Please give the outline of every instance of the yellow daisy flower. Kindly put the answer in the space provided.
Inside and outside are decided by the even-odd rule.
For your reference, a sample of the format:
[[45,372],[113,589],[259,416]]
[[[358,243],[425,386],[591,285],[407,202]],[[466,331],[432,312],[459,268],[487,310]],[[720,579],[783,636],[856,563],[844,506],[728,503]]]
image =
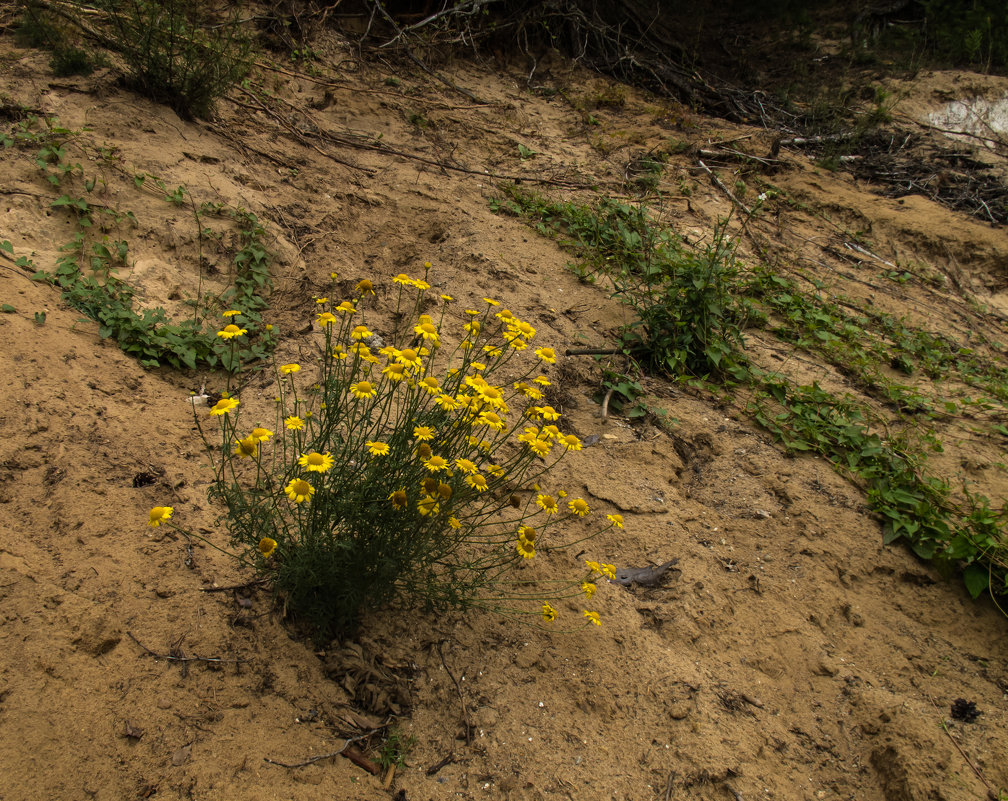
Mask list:
[[339,305],[335,307],[335,311],[348,315],[352,315],[356,311],[354,303],[347,301],[342,301]]
[[467,484],[478,492],[482,493],[488,489],[488,484],[485,477],[477,473],[475,474],[466,476],[465,480]]
[[600,572],[604,575],[611,580],[615,580],[616,577],[615,572],[615,566],[611,564],[606,564],[604,563],[600,565]]
[[229,324],[223,329],[217,332],[217,336],[229,340],[247,334],[247,329],[241,328],[234,324]]
[[419,381],[419,386],[431,395],[438,395],[440,391],[440,386],[436,378],[432,376],[426,376]]
[[215,415],[222,415],[227,414],[239,405],[239,400],[234,398],[222,398],[209,410]]
[[275,433],[263,427],[257,427],[252,430],[251,435],[253,437],[260,443],[266,442]]
[[440,394],[435,402],[443,411],[456,411],[459,407],[459,403],[453,398],[445,394]]
[[171,519],[174,510],[171,506],[156,506],[151,509],[149,513],[149,526],[153,527],[157,527]]
[[568,450],[578,451],[582,450],[582,443],[579,438],[572,434],[568,434],[559,438],[559,442]]
[[255,437],[251,435],[247,437],[236,441],[233,453],[240,458],[255,458],[258,453],[258,448],[259,440]]
[[577,498],[568,502],[568,507],[572,513],[580,517],[584,517],[590,510],[588,504],[583,499]]
[[547,515],[556,513],[558,508],[555,498],[551,495],[543,494],[538,494],[536,501],[537,505],[546,512]]
[[597,573],[601,573],[601,567],[599,563],[594,561],[585,560],[585,563],[589,569],[593,572]]
[[406,507],[408,502],[407,495],[404,490],[396,490],[390,494],[388,499],[391,501],[394,508],[400,510]]
[[617,528],[622,529],[624,528],[624,524],[622,516],[619,514],[607,514],[607,519],[614,524]]
[[408,286],[413,285],[413,280],[408,276],[402,273],[400,273],[393,278],[393,281],[401,285]]
[[554,348],[544,347],[536,349],[535,354],[544,362],[550,364],[556,364],[556,356]]
[[286,494],[289,499],[295,503],[299,504],[311,498],[315,492],[315,488],[305,480],[300,478],[294,478],[284,488]]
[[428,496],[419,500],[417,506],[418,512],[423,516],[434,516],[438,514],[440,510],[438,499],[434,497]]
[[280,369],[281,373],[288,375],[298,372],[301,368],[299,364],[295,363],[290,363],[288,364],[281,365]]
[[473,475],[477,473],[478,469],[474,462],[466,458],[457,458],[454,463],[461,470],[469,475]]
[[329,452],[323,453],[313,452],[301,455],[298,460],[298,464],[310,472],[316,472],[325,473],[334,465],[334,459]]
[[430,446],[426,442],[421,442],[417,447],[415,451],[418,458],[425,461],[432,456],[432,451]]
[[547,602],[544,602],[542,606],[542,617],[547,622],[551,622],[555,621],[557,614],[556,610]]
[[529,543],[534,543],[537,535],[536,530],[532,527],[523,525],[518,528],[519,539]]
[[581,587],[582,591],[586,594],[586,598],[590,599],[595,592],[597,588],[596,584],[589,582],[582,582]]
[[438,455],[431,455],[424,463],[425,468],[432,472],[438,472],[447,468],[449,463],[442,457]]
[[367,279],[363,279],[355,286],[355,290],[360,296],[369,293],[375,296],[375,292],[371,281]]
[[434,429],[428,426],[422,425],[418,425],[413,430],[413,436],[417,439],[423,441],[429,441],[433,439],[435,435]]
[[381,456],[388,455],[390,451],[390,446],[386,443],[374,441],[367,441],[366,446],[372,456]]
[[552,422],[560,419],[561,415],[552,406],[548,405],[546,406],[536,406],[535,409],[536,413],[544,419]]
[[397,353],[395,357],[398,362],[416,370],[422,369],[422,363],[416,351],[410,347]]
[[445,303],[449,303],[454,301],[455,299],[451,296],[447,294],[441,294],[440,297]]
[[302,430],[305,426],[304,422],[299,416],[290,416],[285,419],[285,428],[289,430]]
[[366,326],[362,325],[357,325],[351,331],[351,337],[356,340],[363,340],[373,335]]
[[337,323],[338,319],[330,312],[325,312],[318,315],[316,320],[318,324],[327,327]]
[[476,421],[477,424],[481,424],[493,429],[498,432],[502,432],[505,426],[504,421],[499,415],[491,411],[485,411],[480,414]]
[[547,439],[536,438],[528,443],[530,449],[539,457],[544,458],[551,451],[551,442]]
[[499,302],[490,298],[484,297],[483,300],[490,306],[499,306]]
[[276,540],[271,538],[266,537],[261,539],[258,544],[258,552],[265,558],[270,557],[276,549],[278,544]]
[[593,611],[588,611],[584,611],[584,616],[592,623],[597,626],[601,626],[600,618],[598,613]]
[[406,375],[406,368],[403,364],[397,363],[390,363],[381,371],[390,381],[399,382],[405,379]]
[[316,304],[324,304],[328,302],[328,298],[326,297],[319,297],[315,299]]
[[418,324],[414,328],[414,332],[425,341],[429,341],[436,347],[439,343],[439,337],[437,327],[432,323],[425,323],[427,322]]
[[359,399],[371,398],[377,394],[375,389],[369,381],[361,381],[351,385],[350,390],[353,395]]
[[534,557],[535,553],[535,548],[534,544],[522,539],[517,540],[516,548],[517,552],[525,559],[530,559]]
[[222,313],[222,317],[229,318],[242,314],[242,312],[237,310],[229,310]]

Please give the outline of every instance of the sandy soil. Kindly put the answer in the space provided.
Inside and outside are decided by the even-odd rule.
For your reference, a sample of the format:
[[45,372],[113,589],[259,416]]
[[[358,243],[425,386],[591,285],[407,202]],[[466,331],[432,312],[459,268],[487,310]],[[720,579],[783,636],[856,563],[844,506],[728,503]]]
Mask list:
[[[314,648],[284,627],[264,591],[208,592],[249,578],[215,549],[145,525],[149,507],[170,502],[179,521],[224,547],[188,396],[202,384],[220,390],[222,376],[142,369],[48,287],[4,258],[0,297],[17,311],[0,315],[0,610],[0,799],[547,798],[649,799],[976,799],[1008,786],[1008,656],[1004,616],[900,547],[886,547],[861,490],[816,458],[789,458],[734,404],[647,378],[648,401],[677,421],[666,429],[598,416],[599,370],[591,359],[564,358],[553,373],[569,430],[599,441],[567,461],[559,478],[601,510],[623,512],[627,530],[604,535],[591,547],[617,567],[680,560],[661,587],[599,586],[604,625],[559,635],[480,613],[432,618],[409,610],[377,611],[366,621],[357,652]],[[434,289],[468,300],[490,294],[538,329],[537,341],[563,347],[604,346],[625,312],[603,287],[579,283],[556,244],[488,207],[500,175],[597,185],[601,192],[623,196],[629,158],[675,139],[696,147],[733,139],[769,154],[772,136],[761,129],[735,128],[625,88],[623,107],[592,108],[595,125],[563,99],[529,91],[520,74],[459,63],[445,68],[485,102],[476,105],[421,76],[390,75],[364,63],[323,80],[269,70],[260,77],[282,102],[272,117],[238,91],[212,124],[191,122],[119,88],[109,70],[84,79],[50,77],[45,56],[0,39],[0,94],[11,103],[53,115],[117,158],[84,166],[106,180],[106,203],[134,213],[129,280],[143,303],[177,309],[198,283],[198,241],[192,214],[132,185],[132,174],[146,172],[187,187],[197,201],[223,202],[254,211],[269,228],[276,286],[269,315],[282,333],[281,360],[305,354],[314,296],[331,293],[330,271],[339,270],[343,292],[365,276],[379,286],[379,309],[392,295],[391,276],[432,261]],[[1008,237],[1000,230],[919,197],[890,200],[785,148],[772,175],[762,176],[793,202],[774,201],[756,229],[796,269],[812,270],[829,288],[960,339],[1004,339],[1004,318],[993,306],[1008,288]],[[0,154],[1,235],[42,268],[51,268],[70,231],[28,149],[13,147]],[[671,157],[661,181],[666,222],[700,240],[731,205],[686,152]],[[966,476],[998,504],[1008,495],[1002,442],[971,436],[974,419],[939,422],[945,449],[931,465],[947,477]],[[416,742],[388,783],[336,753],[372,721],[385,721],[392,703],[399,732]],[[753,359],[833,389],[854,389],[838,371],[759,332],[747,336]],[[536,77],[587,101],[610,87],[558,59]],[[336,38],[318,43],[321,71],[352,56]],[[883,259],[943,280],[887,281]],[[248,408],[268,408],[271,388],[253,381],[241,397]],[[975,722],[951,720],[950,705],[962,697],[983,712]],[[235,242],[225,234],[209,260],[226,266]],[[899,109],[926,120],[927,86],[914,84],[920,106]],[[589,194],[547,183],[538,188],[558,196]],[[373,758],[379,736],[358,742]],[[518,143],[538,153],[523,162]],[[856,240],[874,256],[844,247]]]

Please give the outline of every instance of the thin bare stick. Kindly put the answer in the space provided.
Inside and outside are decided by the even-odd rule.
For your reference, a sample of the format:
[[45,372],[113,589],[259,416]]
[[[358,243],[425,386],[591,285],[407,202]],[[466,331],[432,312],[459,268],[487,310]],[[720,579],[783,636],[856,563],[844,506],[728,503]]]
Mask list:
[[469,714],[459,683],[456,679],[447,665],[442,649],[443,640],[439,640],[436,644],[437,649],[443,666],[453,683],[457,691],[462,708],[462,721],[465,732],[465,740],[467,745],[471,744],[472,736],[472,726],[470,721]]

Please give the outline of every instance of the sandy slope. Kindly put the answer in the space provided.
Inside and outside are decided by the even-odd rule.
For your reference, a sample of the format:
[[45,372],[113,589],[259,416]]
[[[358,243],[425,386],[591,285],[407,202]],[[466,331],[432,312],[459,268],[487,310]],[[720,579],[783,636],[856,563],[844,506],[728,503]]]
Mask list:
[[[569,429],[599,441],[569,460],[557,480],[604,511],[623,511],[627,529],[592,543],[604,560],[623,566],[679,559],[676,572],[658,589],[599,588],[604,626],[559,635],[482,614],[433,618],[410,612],[374,613],[362,634],[363,662],[408,687],[413,709],[395,724],[417,742],[389,788],[342,756],[284,768],[340,749],[363,713],[381,719],[384,710],[353,703],[350,680],[328,677],[335,650],[316,652],[271,614],[267,593],[203,592],[248,578],[218,552],[144,525],[149,507],[170,502],[179,521],[224,546],[187,394],[202,383],[219,390],[221,377],[145,370],[7,259],[0,274],[0,299],[17,310],[0,316],[0,610],[0,799],[244,798],[399,798],[974,799],[1008,783],[1008,683],[1005,620],[988,601],[975,602],[901,547],[887,548],[859,490],[818,459],[788,458],[739,411],[651,379],[651,400],[679,422],[669,431],[600,419],[592,396],[600,380],[591,360],[565,359],[554,372]],[[215,124],[192,124],[115,86],[112,75],[53,80],[42,56],[0,40],[0,94],[50,115],[117,153],[118,162],[85,166],[106,177],[108,203],[134,212],[132,281],[146,303],[169,304],[196,291],[197,240],[192,215],[132,186],[131,174],[144,171],[187,186],[198,201],[221,201],[252,210],[269,226],[277,287],[269,315],[283,333],[281,359],[305,357],[314,295],[333,293],[328,274],[338,269],[343,293],[364,276],[380,287],[372,324],[380,326],[396,274],[432,260],[435,289],[468,300],[490,294],[538,329],[538,340],[559,347],[602,345],[624,314],[603,288],[577,283],[556,245],[487,207],[498,174],[598,183],[601,191],[619,195],[628,156],[677,138],[699,145],[743,135],[771,144],[763,130],[732,129],[627,90],[626,107],[592,111],[602,126],[587,126],[568,103],[536,97],[514,77],[459,63],[453,74],[487,102],[478,106],[407,75],[393,88],[373,67],[335,76],[328,87],[278,71],[264,74],[300,138],[237,91]],[[797,201],[767,217],[760,232],[796,261],[815,262],[829,285],[958,336],[971,329],[998,338],[1000,322],[964,300],[1005,291],[1008,244],[1003,233],[915,197],[900,204],[786,152],[772,181]],[[51,266],[68,231],[26,149],[12,148],[1,155],[2,236],[41,267]],[[696,238],[730,207],[685,153],[671,159],[663,181],[667,222]],[[964,472],[995,500],[1006,497],[1003,453],[996,443],[972,445],[951,422],[938,464],[949,476]],[[867,230],[878,258],[912,262],[949,278],[942,287],[885,282],[875,259],[837,257],[853,230]],[[846,383],[834,370],[754,332],[753,356],[835,389]],[[551,80],[590,96],[598,79],[557,63]],[[268,420],[272,390],[258,379],[243,389],[242,402]],[[941,725],[960,696],[983,710],[977,722]],[[350,146],[374,135],[402,155]],[[226,235],[208,260],[226,266],[233,243]],[[537,570],[564,571],[573,557],[552,554]],[[344,54],[334,40],[318,47],[334,63]],[[151,473],[154,484],[133,487],[139,473]],[[522,162],[519,142],[539,153]]]

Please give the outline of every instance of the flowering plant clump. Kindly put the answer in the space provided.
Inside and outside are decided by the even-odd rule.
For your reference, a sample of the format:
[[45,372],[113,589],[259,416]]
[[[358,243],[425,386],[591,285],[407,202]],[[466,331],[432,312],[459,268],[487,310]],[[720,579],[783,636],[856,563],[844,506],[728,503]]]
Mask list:
[[[272,428],[244,426],[238,398],[226,396],[210,410],[220,425],[221,445],[211,447],[217,477],[211,493],[225,503],[232,542],[242,549],[242,558],[270,579],[286,610],[325,637],[352,631],[362,612],[398,600],[421,603],[431,610],[474,606],[505,608],[551,622],[561,616],[524,573],[542,550],[560,550],[600,532],[559,536],[561,520],[577,521],[591,513],[587,501],[543,488],[551,466],[582,445],[577,436],[560,431],[560,414],[544,401],[543,388],[551,383],[540,371],[557,359],[552,348],[529,346],[536,330],[487,297],[480,309],[467,309],[464,325],[452,326],[444,320],[452,297],[442,294],[438,319],[420,312],[429,283],[400,274],[393,279],[398,327],[387,344],[366,326],[363,303],[375,291],[370,281],[360,281],[353,298],[336,304],[320,298],[315,318],[319,348],[316,374],[303,383],[309,365],[287,364],[277,367],[276,421]],[[610,575],[612,566],[588,562],[587,571],[551,586],[550,597],[592,598],[594,575]],[[151,526],[169,522],[172,509],[156,508],[150,514]],[[578,623],[601,625],[599,614],[586,608]],[[622,526],[622,518],[611,514],[602,529]]]

